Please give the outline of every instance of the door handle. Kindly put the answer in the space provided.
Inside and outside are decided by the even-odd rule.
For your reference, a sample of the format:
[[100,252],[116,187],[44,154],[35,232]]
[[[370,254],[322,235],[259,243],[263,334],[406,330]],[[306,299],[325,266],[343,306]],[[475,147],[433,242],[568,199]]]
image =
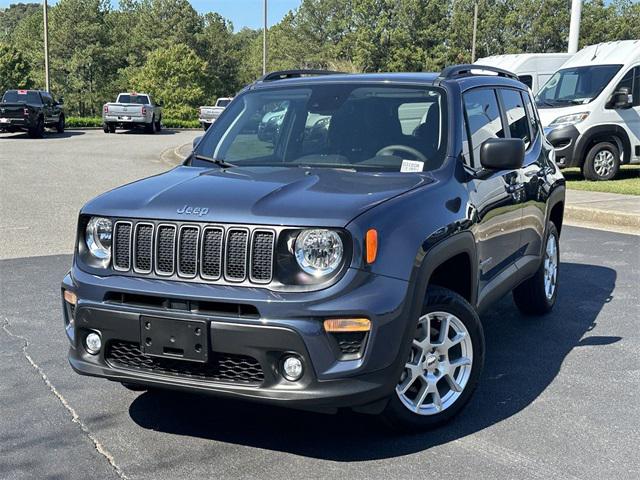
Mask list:
[[525,187],[523,183],[517,183],[515,184],[509,185],[506,187],[506,191],[511,194],[519,191],[524,189]]

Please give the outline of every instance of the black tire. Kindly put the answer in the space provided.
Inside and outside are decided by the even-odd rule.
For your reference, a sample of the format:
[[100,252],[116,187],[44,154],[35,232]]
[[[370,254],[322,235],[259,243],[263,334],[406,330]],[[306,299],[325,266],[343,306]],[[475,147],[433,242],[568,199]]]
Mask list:
[[113,123],[109,123],[111,124],[108,124],[109,133],[115,133],[116,131],[116,125]]
[[161,122],[161,118],[159,118],[155,124],[155,130],[156,132],[160,132],[162,128]]
[[111,133],[109,125],[106,123],[104,123],[103,126],[103,130],[105,134]]
[[144,129],[146,133],[151,134],[155,133],[155,117],[152,117],[152,119],[151,123],[145,125]]
[[[541,265],[533,276],[521,284],[513,290],[513,298],[516,305],[521,312],[526,315],[543,315],[550,312],[553,308],[557,299],[558,287],[560,257],[559,240],[559,235],[556,226],[552,222],[548,222],[543,247],[543,251]],[[548,272],[546,268],[547,256],[547,249],[551,238],[555,239],[556,255],[556,264],[555,275],[553,275],[553,290],[551,295],[548,294],[545,278]]]
[[121,382],[122,386],[123,386],[129,390],[137,392],[147,391],[149,388],[143,385],[124,382]]
[[[421,319],[428,313],[442,312],[454,315],[466,328],[472,349],[472,360],[470,373],[466,382],[463,386],[461,394],[440,412],[427,415],[419,414],[412,411],[401,401],[399,396],[394,389],[389,398],[386,408],[381,414],[381,419],[394,430],[405,431],[418,431],[434,428],[451,420],[467,403],[471,397],[477,385],[483,367],[485,346],[483,328],[477,313],[473,307],[461,296],[449,289],[434,286],[429,288],[422,308]],[[435,383],[438,387],[441,381],[446,381],[443,376]],[[457,376],[458,369],[454,369],[454,376]]]
[[65,127],[65,119],[64,115],[60,114],[59,119],[56,125],[56,129],[58,133],[64,133]]
[[619,171],[620,167],[620,154],[616,145],[609,142],[600,142],[593,146],[587,154],[582,170],[583,175],[586,179],[594,181],[603,181],[613,179]]
[[28,135],[32,138],[42,138],[44,134],[45,128],[44,120],[41,116],[37,121],[35,126],[29,128],[28,131]]

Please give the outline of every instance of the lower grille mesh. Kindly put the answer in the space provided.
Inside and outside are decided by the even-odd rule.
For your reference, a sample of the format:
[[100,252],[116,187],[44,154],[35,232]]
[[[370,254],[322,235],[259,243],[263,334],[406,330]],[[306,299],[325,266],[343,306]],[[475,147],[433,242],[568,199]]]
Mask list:
[[106,361],[113,367],[132,370],[161,375],[173,376],[203,381],[240,383],[254,385],[260,385],[265,378],[261,367],[257,360],[248,356],[220,353],[215,352],[208,363],[201,363],[147,356],[143,355],[138,343],[119,341],[113,341],[108,344],[105,356]]

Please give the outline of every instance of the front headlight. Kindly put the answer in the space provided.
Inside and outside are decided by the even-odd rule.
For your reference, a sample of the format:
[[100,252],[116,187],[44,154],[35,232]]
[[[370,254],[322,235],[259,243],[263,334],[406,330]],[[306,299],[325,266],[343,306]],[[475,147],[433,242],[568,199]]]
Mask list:
[[573,125],[579,123],[584,120],[589,116],[589,112],[582,112],[580,113],[572,114],[559,117],[549,124],[549,127],[555,128],[564,126]]
[[96,258],[102,260],[109,260],[111,255],[112,235],[112,223],[109,219],[101,217],[92,217],[88,223],[85,232],[85,242],[90,253]]
[[298,264],[303,271],[310,275],[317,277],[328,275],[334,272],[340,265],[342,261],[344,252],[343,245],[341,238],[335,231],[323,229],[309,229],[301,232],[298,236],[295,243],[295,256]]

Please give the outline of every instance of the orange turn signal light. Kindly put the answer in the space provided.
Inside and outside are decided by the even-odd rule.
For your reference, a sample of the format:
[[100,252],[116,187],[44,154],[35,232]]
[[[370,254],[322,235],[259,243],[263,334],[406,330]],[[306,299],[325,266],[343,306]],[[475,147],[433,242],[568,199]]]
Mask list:
[[334,333],[353,332],[366,332],[370,331],[371,323],[369,319],[365,318],[353,318],[349,319],[328,319],[324,321],[324,328],[326,332]]
[[72,305],[76,305],[77,303],[77,295],[74,293],[68,290],[64,290],[64,300],[68,303]]
[[375,262],[377,256],[378,242],[378,237],[377,230],[373,229],[369,229],[366,234],[366,261],[369,265]]

